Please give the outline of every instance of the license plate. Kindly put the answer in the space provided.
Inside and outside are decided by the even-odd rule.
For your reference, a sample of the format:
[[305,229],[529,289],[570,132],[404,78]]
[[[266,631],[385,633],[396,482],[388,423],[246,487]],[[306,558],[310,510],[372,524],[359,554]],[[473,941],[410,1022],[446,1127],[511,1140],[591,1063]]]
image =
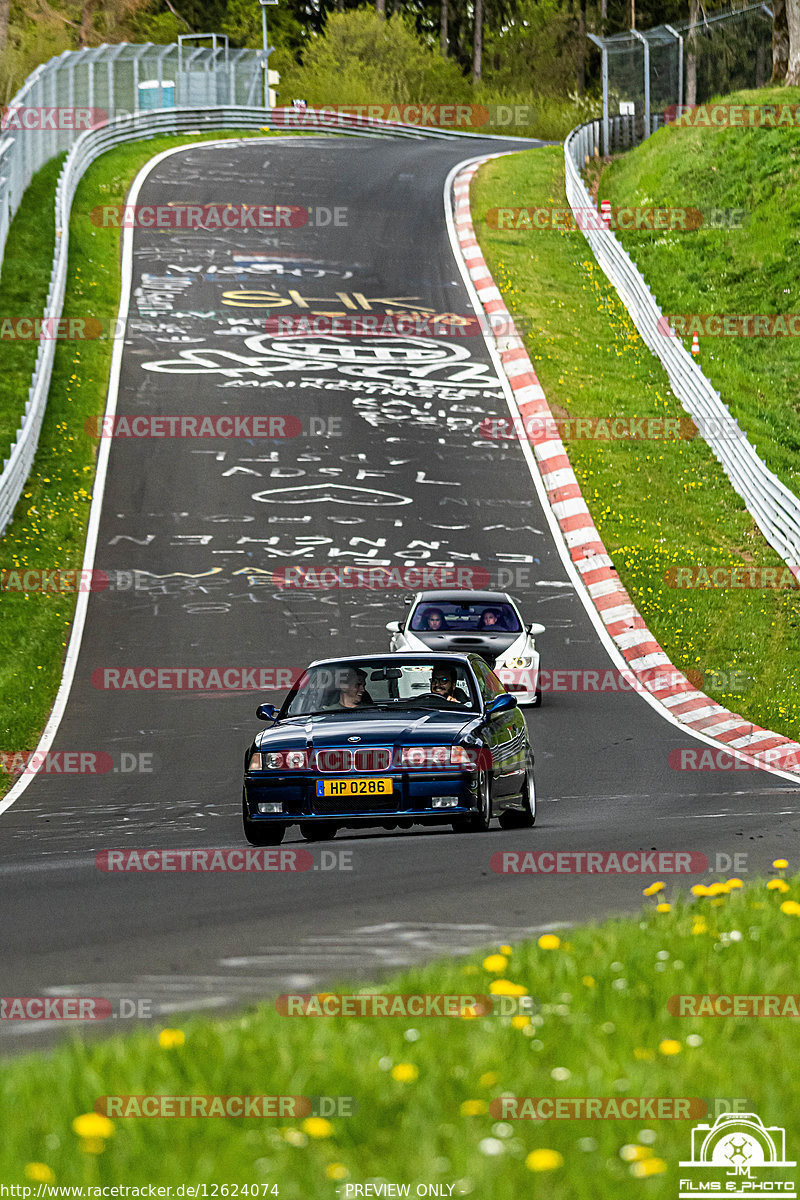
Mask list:
[[316,784],[316,795],[322,797],[391,795],[393,791],[393,781],[389,778],[359,778],[357,779],[319,780]]

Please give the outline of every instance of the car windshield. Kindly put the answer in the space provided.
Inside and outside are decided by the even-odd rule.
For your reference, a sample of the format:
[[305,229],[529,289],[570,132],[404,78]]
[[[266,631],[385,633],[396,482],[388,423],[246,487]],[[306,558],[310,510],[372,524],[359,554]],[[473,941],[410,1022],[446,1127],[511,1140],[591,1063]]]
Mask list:
[[393,656],[391,660],[363,660],[356,662],[331,663],[308,669],[285,701],[284,715],[292,716],[316,713],[372,710],[377,715],[404,709],[479,710],[480,702],[469,671],[464,663],[442,660],[408,662]]
[[507,602],[490,603],[472,602],[424,601],[418,604],[411,617],[410,629],[415,632],[446,633],[474,632],[521,632],[522,627],[514,608]]

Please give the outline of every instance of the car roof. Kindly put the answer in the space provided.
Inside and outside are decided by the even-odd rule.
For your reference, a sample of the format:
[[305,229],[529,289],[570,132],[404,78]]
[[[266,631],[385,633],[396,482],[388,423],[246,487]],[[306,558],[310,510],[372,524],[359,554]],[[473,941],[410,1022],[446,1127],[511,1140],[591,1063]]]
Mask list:
[[450,590],[422,591],[416,594],[416,602],[434,602],[434,601],[459,603],[515,603],[508,593],[496,591],[482,591],[462,589],[448,589]]
[[333,663],[340,664],[362,664],[366,661],[385,661],[398,665],[398,660],[421,660],[427,662],[433,660],[454,661],[461,661],[469,665],[472,658],[480,657],[473,653],[432,651],[428,652],[416,651],[407,652],[389,652],[367,653],[358,655],[342,656],[312,661],[308,668],[326,665]]

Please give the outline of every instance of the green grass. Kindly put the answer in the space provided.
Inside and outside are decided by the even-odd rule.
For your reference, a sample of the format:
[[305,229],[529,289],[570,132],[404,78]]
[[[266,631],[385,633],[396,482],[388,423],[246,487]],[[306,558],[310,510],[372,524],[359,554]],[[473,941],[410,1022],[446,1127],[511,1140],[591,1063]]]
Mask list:
[[[800,127],[704,129],[672,127],[662,130],[638,148],[614,162],[601,178],[600,197],[615,204],[655,204],[666,207],[694,207],[705,213],[722,208],[747,210],[743,228],[699,230],[688,235],[661,233],[623,233],[620,240],[636,262],[665,313],[732,314],[783,314],[800,312],[800,266],[797,253],[797,232],[800,221]],[[767,464],[796,494],[800,489],[800,338],[705,338],[701,335],[699,364]],[[745,104],[798,104],[800,88],[767,88],[724,97],[724,101]]]
[[[271,1004],[222,1021],[172,1019],[186,1041],[163,1048],[156,1029],[89,1043],[76,1040],[46,1056],[30,1056],[5,1063],[0,1088],[5,1121],[0,1152],[0,1180],[22,1183],[28,1163],[45,1164],[58,1184],[276,1183],[284,1200],[334,1196],[341,1183],[388,1182],[456,1185],[454,1193],[508,1200],[528,1195],[588,1200],[601,1196],[675,1198],[693,1121],[652,1118],[610,1120],[498,1121],[487,1105],[503,1093],[523,1097],[695,1097],[714,1100],[737,1097],[768,1124],[787,1126],[787,1149],[800,1138],[800,1118],[793,1105],[797,1023],[774,1018],[682,1017],[669,1013],[668,1000],[674,994],[793,993],[798,918],[779,906],[800,894],[799,876],[777,892],[758,882],[711,898],[675,897],[668,912],[657,912],[655,895],[640,915],[569,929],[552,949],[529,941],[485,965],[484,955],[413,969],[366,991],[459,995],[508,991],[508,982],[533,999],[527,1016],[412,1017],[282,1017]],[[338,1095],[356,1099],[356,1114],[311,1127],[296,1119],[115,1118],[110,1137],[83,1149],[71,1123],[104,1095]],[[527,1155],[536,1150],[556,1151],[564,1164],[533,1174]]]
[[[0,543],[0,567],[79,568],[83,557],[98,443],[84,432],[85,421],[104,412],[113,341],[57,342],[49,400],[33,470],[12,521]],[[33,750],[47,718],[61,678],[62,663],[75,605],[75,595],[0,592],[0,752]],[[143,164],[163,149],[193,141],[184,136],[156,138],[127,145],[104,154],[85,174],[75,198],[71,223],[67,292],[63,316],[115,318],[119,301],[120,229],[94,227],[87,215],[95,205],[123,203],[133,179]],[[49,163],[33,178],[10,230],[0,288],[0,311],[13,317],[42,314],[52,258],[54,193],[59,164]],[[0,438],[5,448],[11,443],[22,416],[37,346],[31,342],[3,342],[4,373],[0,379]],[[222,132],[209,135],[220,138],[264,135],[258,133]],[[0,769],[0,795],[14,782]]]
[[[647,623],[677,667],[705,672],[739,670],[753,677],[752,685],[743,695],[705,685],[715,699],[757,723],[795,737],[800,735],[795,679],[800,660],[797,632],[800,616],[797,591],[676,590],[667,586],[665,572],[677,565],[754,563],[777,567],[782,561],[768,546],[704,441],[568,441],[568,454],[596,524],[622,580]],[[565,206],[562,150],[546,147],[491,162],[482,167],[472,185],[472,210],[478,239],[509,310],[526,321],[525,343],[556,417],[685,417],[658,360],[650,354],[579,232],[495,230],[482,219],[489,209],[500,206]],[[765,388],[769,380],[755,375],[756,385]]]

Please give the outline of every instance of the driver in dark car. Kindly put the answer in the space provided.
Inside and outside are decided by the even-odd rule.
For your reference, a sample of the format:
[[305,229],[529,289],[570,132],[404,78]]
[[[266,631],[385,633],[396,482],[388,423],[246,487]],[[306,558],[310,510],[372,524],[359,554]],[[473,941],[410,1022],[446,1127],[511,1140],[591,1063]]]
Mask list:
[[439,698],[454,703],[464,704],[468,702],[468,697],[462,689],[456,687],[457,679],[457,672],[455,667],[448,664],[438,664],[432,669],[431,682],[431,692]]

